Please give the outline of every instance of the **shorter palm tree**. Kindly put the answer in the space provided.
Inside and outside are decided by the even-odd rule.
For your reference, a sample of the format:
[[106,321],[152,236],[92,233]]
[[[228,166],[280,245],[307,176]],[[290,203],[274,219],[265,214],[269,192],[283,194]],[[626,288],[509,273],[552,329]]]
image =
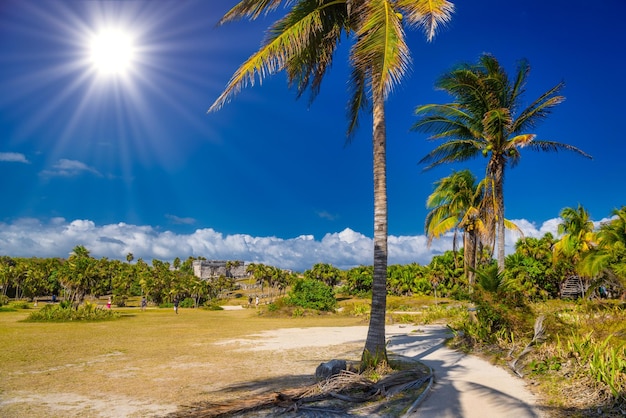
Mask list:
[[583,206],[579,204],[577,208],[567,207],[561,210],[560,216],[562,220],[558,227],[557,231],[561,238],[554,246],[554,257],[563,257],[571,260],[575,264],[579,262],[583,254],[591,249],[595,244],[594,225],[587,210]]
[[485,225],[481,217],[482,197],[482,188],[475,183],[476,179],[469,170],[462,170],[442,179],[435,183],[436,187],[432,194],[427,198],[427,207],[432,210],[426,215],[425,228],[430,244],[432,240],[450,231],[454,231],[453,244],[453,251],[456,255],[457,232],[462,231],[463,237],[464,271],[470,285],[472,287],[478,246],[478,242],[485,232]]
[[587,276],[596,278],[598,284],[604,281],[608,281],[621,288],[622,292],[622,299],[626,298],[626,205],[621,208],[614,210],[612,220],[601,225],[595,236],[597,245],[583,255],[578,266],[580,272]]

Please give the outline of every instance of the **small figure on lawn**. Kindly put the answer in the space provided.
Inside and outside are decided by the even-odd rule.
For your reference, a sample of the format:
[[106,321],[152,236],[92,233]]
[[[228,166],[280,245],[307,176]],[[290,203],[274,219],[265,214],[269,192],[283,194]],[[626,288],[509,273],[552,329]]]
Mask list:
[[107,303],[107,309],[111,309],[111,297],[109,297]]
[[141,304],[141,310],[144,311],[145,311],[145,310],[147,306],[147,301],[145,297],[146,296],[142,297]]
[[174,306],[174,310],[177,315],[178,313],[178,311],[179,301],[177,297],[175,297],[173,301]]

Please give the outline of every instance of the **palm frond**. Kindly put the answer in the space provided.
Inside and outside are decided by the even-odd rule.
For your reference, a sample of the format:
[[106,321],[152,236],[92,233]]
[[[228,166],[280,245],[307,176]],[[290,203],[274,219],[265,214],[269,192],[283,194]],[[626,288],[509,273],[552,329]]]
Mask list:
[[427,235],[431,238],[437,238],[453,229],[458,225],[459,221],[457,217],[451,216],[442,219],[437,222],[433,222],[429,224],[429,228],[427,230]]
[[[309,47],[318,45],[314,41],[311,45],[311,39],[317,39],[316,32],[325,27],[322,23],[323,18],[322,13],[324,8],[314,1],[302,2],[302,7],[296,7],[282,19],[277,22],[271,27],[268,38],[262,47],[240,66],[231,79],[223,92],[211,106],[207,112],[218,110],[235,94],[248,85],[254,85],[257,76],[260,82],[267,76],[282,70],[290,60],[295,60],[290,67],[290,77],[296,78],[297,73],[294,66],[298,59],[293,57],[300,55]],[[300,62],[303,67],[301,71],[311,70],[311,59],[301,58]],[[326,60],[317,67],[313,67],[313,72],[324,71],[330,61]],[[324,57],[325,51],[316,53],[318,57]],[[308,78],[298,85],[308,85]],[[331,43],[326,42],[323,46],[331,46]]]
[[525,238],[524,237],[523,231],[520,229],[518,225],[511,221],[507,219],[504,219],[505,228],[506,228],[509,230],[515,231],[521,235],[521,239]]
[[419,163],[424,163],[433,162],[423,170],[429,170],[434,167],[446,163],[466,161],[473,158],[477,157],[482,146],[479,142],[470,140],[451,140],[437,147],[423,158]]
[[576,147],[568,144],[558,142],[541,140],[534,140],[529,142],[525,146],[526,148],[537,151],[548,151],[552,152],[565,151],[571,151],[590,159],[594,158],[593,157]]
[[349,18],[345,4],[331,2],[320,6],[317,1],[310,0],[298,3],[286,17],[271,28],[270,35],[274,33],[278,36],[291,28],[310,15],[315,16],[314,22],[315,26],[301,36],[301,49],[287,60],[285,67],[288,77],[289,86],[296,84],[299,98],[310,87],[311,96],[308,102],[312,102],[320,91],[322,80],[332,63],[333,56],[339,44],[343,32],[349,32]]
[[480,139],[480,128],[476,127],[471,115],[457,105],[453,104],[437,105],[431,104],[418,107],[415,112],[420,118],[412,125],[411,130],[435,134],[428,139],[437,139],[449,137],[463,139]]
[[562,82],[545,92],[532,103],[522,111],[516,119],[512,131],[513,133],[517,133],[530,130],[538,125],[537,124],[548,116],[553,108],[564,101],[565,97],[557,94],[564,88],[564,83]]
[[251,21],[257,18],[264,13],[266,14],[276,9],[283,0],[242,0],[225,14],[219,22],[218,25],[248,17]]
[[497,140],[502,138],[502,133],[505,133],[509,131],[512,123],[511,114],[509,108],[496,108],[488,111],[484,114],[483,121],[483,126],[484,130],[483,135],[493,140]]
[[355,12],[359,19],[356,30],[356,41],[350,53],[351,63],[357,70],[369,75],[371,83],[372,94],[385,98],[401,80],[410,66],[411,60],[400,18],[394,11],[392,2],[388,0],[372,0],[359,3],[359,9]]
[[348,118],[349,122],[347,132],[347,141],[350,141],[359,124],[359,116],[361,111],[367,109],[369,106],[369,101],[366,92],[366,75],[361,71],[355,68],[353,68],[349,85],[351,92],[351,98],[348,107]]
[[434,38],[439,27],[444,26],[450,22],[454,11],[454,4],[446,0],[401,0],[396,3],[398,8],[404,15],[404,17],[409,25],[417,26],[423,30],[429,42]]
[[525,84],[530,72],[531,68],[529,62],[525,59],[521,59],[518,63],[516,75],[514,83],[511,87],[510,96],[512,101],[511,104],[511,110],[514,115],[517,111],[517,108],[520,97],[524,94],[525,90]]

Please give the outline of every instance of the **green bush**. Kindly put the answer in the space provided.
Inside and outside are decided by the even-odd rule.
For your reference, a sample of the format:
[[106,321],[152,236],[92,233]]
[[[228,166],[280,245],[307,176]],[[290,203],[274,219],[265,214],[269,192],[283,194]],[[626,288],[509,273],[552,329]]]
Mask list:
[[180,302],[179,307],[184,308],[194,308],[195,306],[195,302],[193,298],[189,297],[186,298]]
[[15,308],[16,309],[30,309],[30,303],[26,301],[16,301],[12,303],[11,302],[11,307]]
[[216,303],[218,302],[212,301],[207,301],[203,307],[203,309],[211,311],[218,311],[223,310],[225,309]]
[[118,307],[125,307],[126,305],[127,297],[123,295],[115,295],[112,300],[112,303]]
[[26,322],[59,322],[82,321],[102,321],[116,319],[120,318],[120,314],[109,309],[104,309],[92,303],[86,303],[78,307],[78,309],[74,309],[66,304],[60,304],[56,305],[50,304],[45,306],[38,311],[32,313],[27,317]]
[[333,311],[338,304],[331,287],[317,280],[309,279],[299,279],[294,285],[292,289],[289,293],[287,303],[293,306],[298,306],[307,309],[313,309],[323,311]]
[[0,306],[7,305],[9,302],[9,298],[5,295],[0,295]]

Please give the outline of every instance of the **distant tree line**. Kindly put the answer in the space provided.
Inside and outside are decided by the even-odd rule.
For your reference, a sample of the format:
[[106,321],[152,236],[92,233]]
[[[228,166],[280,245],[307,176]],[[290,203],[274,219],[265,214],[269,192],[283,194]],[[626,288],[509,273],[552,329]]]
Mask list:
[[[580,277],[589,293],[623,296],[626,288],[626,206],[614,211],[610,220],[595,228],[585,208],[580,205],[576,208],[565,208],[560,212],[561,222],[558,227],[559,239],[548,233],[541,238],[525,237],[518,240],[514,252],[506,257],[504,271],[498,270],[490,248],[482,247],[478,255],[473,252],[472,277],[476,276],[475,283],[468,279],[465,247],[455,249],[433,257],[429,264],[390,265],[387,269],[387,294],[400,296],[429,295],[461,299],[467,298],[475,286],[500,290],[506,295],[527,300],[542,300],[559,297],[563,281],[572,276]],[[78,305],[88,296],[113,295],[115,304],[122,307],[130,296],[143,296],[155,304],[171,301],[174,297],[193,299],[195,306],[218,297],[225,292],[237,290],[238,285],[233,278],[222,276],[209,280],[202,280],[193,274],[193,261],[199,258],[190,257],[182,262],[178,257],[171,262],[153,259],[150,265],[140,258],[133,264],[134,256],[129,252],[125,261],[93,258],[83,245],[75,247],[68,259],[56,258],[24,258],[0,256],[0,291],[2,296],[20,299],[54,295]],[[318,263],[301,274],[258,263],[248,264],[246,270],[256,287],[271,299],[286,294],[286,290],[301,280],[320,282],[337,292],[353,295],[371,296],[373,277],[373,266],[361,266],[343,270],[326,263]],[[300,289],[312,288],[304,284],[299,284]]]
[[234,279],[221,276],[212,280],[202,280],[193,275],[193,262],[197,258],[191,257],[183,261],[177,258],[170,262],[153,259],[150,265],[140,258],[133,264],[134,257],[132,253],[127,254],[126,262],[105,258],[97,259],[91,256],[89,250],[81,245],[77,245],[67,259],[57,258],[23,258],[4,256],[0,257],[0,281],[1,295],[17,299],[53,296],[78,306],[87,296],[96,297],[104,295],[113,295],[113,302],[118,306],[125,306],[127,298],[134,296],[144,296],[150,301],[156,304],[172,301],[175,297],[180,299],[193,298],[195,305],[216,297],[222,292],[234,286]]

